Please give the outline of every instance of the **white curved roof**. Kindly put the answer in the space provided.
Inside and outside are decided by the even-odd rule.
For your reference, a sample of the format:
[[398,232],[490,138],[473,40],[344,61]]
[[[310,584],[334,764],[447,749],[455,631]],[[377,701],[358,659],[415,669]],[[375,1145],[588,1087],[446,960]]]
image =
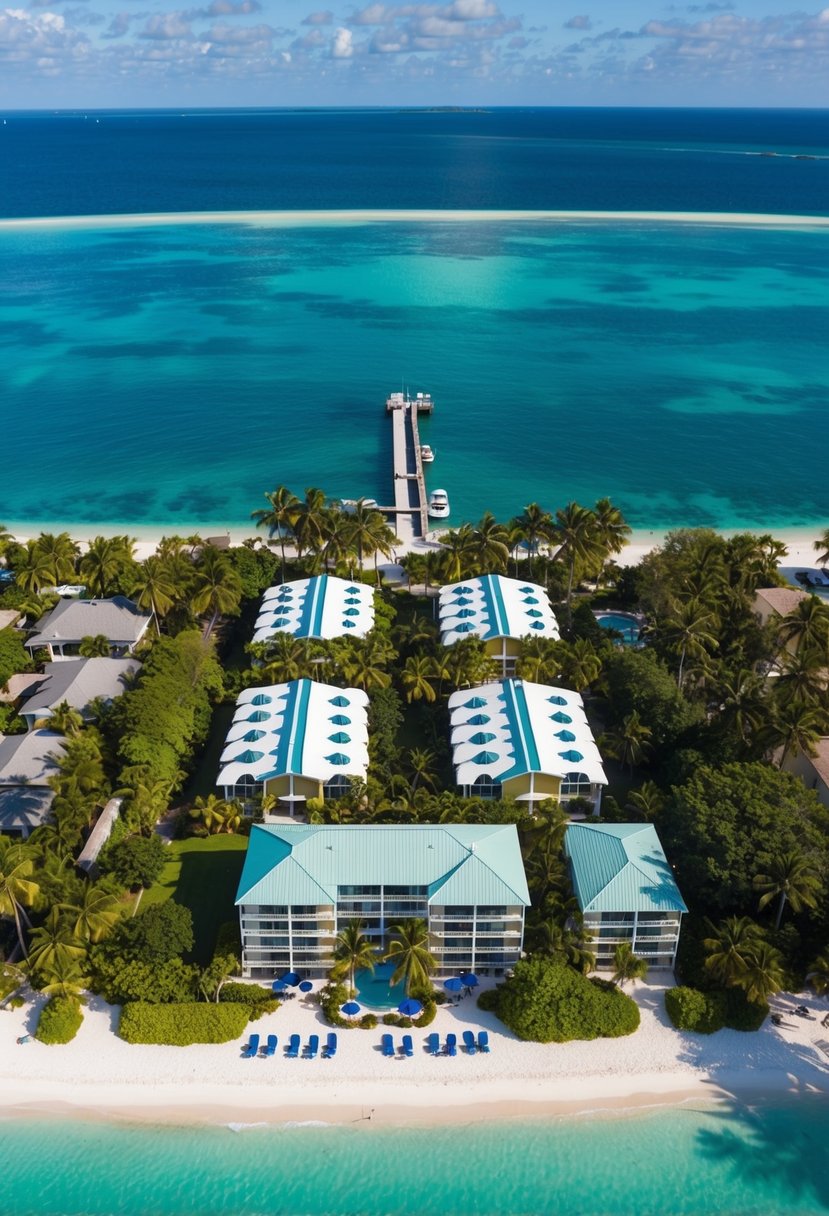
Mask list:
[[265,642],[281,631],[297,637],[327,640],[341,636],[364,637],[374,626],[374,599],[372,587],[324,574],[271,587],[264,594],[253,637],[253,642]]
[[258,783],[280,776],[291,774],[325,782],[337,776],[366,775],[368,764],[367,693],[358,689],[344,689],[304,679],[273,686],[247,689],[240,694],[221,758],[221,766],[217,786],[232,787],[248,775]]
[[518,639],[528,636],[546,637],[556,640],[561,636],[545,589],[537,584],[493,574],[472,578],[441,588],[439,599],[439,616],[442,644],[450,645],[466,636],[476,636],[486,641],[506,637]]
[[499,782],[532,772],[562,777],[570,773],[583,773],[592,784],[607,784],[601,758],[586,717],[581,696],[574,691],[515,679],[506,680],[456,692],[449,699],[453,755],[457,784],[471,787],[481,775]]

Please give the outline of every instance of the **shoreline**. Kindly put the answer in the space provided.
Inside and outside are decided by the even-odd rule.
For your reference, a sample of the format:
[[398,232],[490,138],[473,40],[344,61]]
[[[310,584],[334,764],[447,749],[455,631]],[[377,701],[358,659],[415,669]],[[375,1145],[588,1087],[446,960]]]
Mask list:
[[77,229],[217,224],[242,224],[283,228],[384,223],[450,223],[515,222],[571,223],[581,222],[714,225],[768,228],[829,229],[829,216],[789,215],[759,213],[566,210],[422,210],[410,209],[388,210],[376,209],[322,210],[301,210],[132,213],[74,216],[0,218],[0,232],[19,230]]

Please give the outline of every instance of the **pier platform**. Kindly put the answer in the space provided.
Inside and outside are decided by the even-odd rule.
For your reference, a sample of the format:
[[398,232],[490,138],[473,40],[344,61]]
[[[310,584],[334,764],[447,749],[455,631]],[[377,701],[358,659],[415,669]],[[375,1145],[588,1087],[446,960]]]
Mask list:
[[428,534],[428,506],[417,416],[421,413],[432,414],[434,407],[431,395],[419,393],[413,398],[401,393],[392,393],[386,401],[386,412],[391,415],[393,431],[393,475],[395,528],[399,538],[406,544]]

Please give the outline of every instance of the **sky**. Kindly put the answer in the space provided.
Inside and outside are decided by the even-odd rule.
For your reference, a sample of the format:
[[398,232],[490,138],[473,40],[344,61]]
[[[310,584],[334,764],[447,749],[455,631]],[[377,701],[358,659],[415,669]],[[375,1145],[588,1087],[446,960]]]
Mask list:
[[443,3],[349,3],[321,0],[332,7],[315,7],[312,0],[197,0],[192,7],[177,7],[174,0],[14,0],[6,7],[0,2],[0,109],[183,106],[492,105],[829,106],[829,7],[806,4],[794,9],[787,0],[702,0],[685,3],[661,0],[449,0]]

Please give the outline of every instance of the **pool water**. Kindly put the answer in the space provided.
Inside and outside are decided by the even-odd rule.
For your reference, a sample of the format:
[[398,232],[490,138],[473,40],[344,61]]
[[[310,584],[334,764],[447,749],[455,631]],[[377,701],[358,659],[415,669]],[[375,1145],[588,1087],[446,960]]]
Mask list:
[[373,1010],[394,1010],[406,998],[405,987],[401,984],[392,986],[390,982],[395,968],[394,963],[381,963],[376,966],[373,973],[368,970],[358,971],[355,975],[355,984],[358,1002]]
[[635,645],[639,640],[641,631],[639,621],[633,615],[622,613],[603,613],[596,618],[599,625],[604,629],[613,630],[622,635],[623,645]]

